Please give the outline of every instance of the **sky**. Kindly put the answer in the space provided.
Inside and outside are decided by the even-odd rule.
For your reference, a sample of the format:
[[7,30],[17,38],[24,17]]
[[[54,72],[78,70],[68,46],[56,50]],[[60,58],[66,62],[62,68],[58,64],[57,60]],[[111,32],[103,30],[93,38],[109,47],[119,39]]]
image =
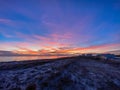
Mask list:
[[0,51],[9,51],[13,53],[26,54],[33,54],[50,55],[48,54],[57,55],[65,54],[86,53],[101,53],[114,50],[120,50],[120,0],[0,0]]

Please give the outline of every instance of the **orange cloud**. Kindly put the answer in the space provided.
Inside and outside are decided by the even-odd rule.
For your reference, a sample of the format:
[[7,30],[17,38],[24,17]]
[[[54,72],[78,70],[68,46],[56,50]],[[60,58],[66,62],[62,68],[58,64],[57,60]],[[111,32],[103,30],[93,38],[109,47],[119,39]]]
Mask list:
[[7,50],[16,51],[16,53],[23,54],[53,54],[51,55],[56,54],[67,54],[84,53],[91,53],[96,52],[94,53],[99,53],[111,50],[120,49],[119,46],[120,48],[120,43],[114,44],[107,44],[91,46],[87,47],[83,47],[77,46],[75,48],[76,43],[71,41],[71,42],[67,42],[70,40],[71,40],[72,34],[70,33],[66,33],[62,34],[54,33],[44,36],[38,35],[28,35],[21,33],[16,33],[16,36],[19,38],[25,39],[24,43],[23,41],[19,42],[9,42],[11,43],[5,42],[1,42],[0,45],[0,50]]
[[[23,45],[21,46],[17,46],[15,50],[12,51],[15,53],[19,54],[23,54],[38,55],[73,55],[77,53],[103,53],[108,51],[120,49],[120,43],[114,44],[108,44],[100,45],[85,47],[72,47],[68,46],[64,47],[65,46],[57,47],[49,46],[45,46],[40,49],[34,50],[31,48],[26,48],[27,44],[25,43],[20,45]],[[8,45],[10,45],[9,43]]]
[[[42,49],[53,50],[54,49],[60,51],[73,52],[77,51],[76,52],[84,51],[82,52],[95,52],[93,51],[103,52],[109,50],[116,49],[120,49],[120,43],[114,44],[106,44],[93,46],[85,47],[78,47],[80,46],[73,48],[72,47],[70,44],[64,44],[56,42],[47,42],[47,45],[42,44],[41,46],[42,42],[38,43],[40,42],[36,43],[32,43],[28,42],[30,43],[26,42],[15,42],[7,43],[9,42],[4,42],[0,44],[1,49],[0,47],[0,49],[4,50],[6,47],[7,50],[11,49],[12,51],[12,48],[19,50],[26,50],[24,51],[34,50],[33,47],[37,47],[35,51]],[[64,48],[65,47],[67,48]],[[27,48],[29,49],[26,49]]]
[[19,54],[24,54],[37,55],[38,53],[38,52],[27,48],[18,47],[19,49],[12,52]]
[[116,43],[118,44],[106,44],[100,45],[92,46],[81,48],[75,48],[71,50],[71,52],[75,52],[78,53],[76,52],[85,53],[101,53],[112,50],[119,49],[120,49],[120,43]]

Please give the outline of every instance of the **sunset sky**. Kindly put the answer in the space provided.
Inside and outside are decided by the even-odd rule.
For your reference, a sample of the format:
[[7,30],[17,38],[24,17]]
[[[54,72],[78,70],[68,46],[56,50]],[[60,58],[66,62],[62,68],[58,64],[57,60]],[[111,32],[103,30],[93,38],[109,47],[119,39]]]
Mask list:
[[120,50],[120,0],[0,0],[0,51],[10,51],[14,53],[25,54],[40,54],[44,55],[49,54],[55,55],[54,54],[60,55],[58,54],[64,54],[85,53],[100,53],[115,50]]

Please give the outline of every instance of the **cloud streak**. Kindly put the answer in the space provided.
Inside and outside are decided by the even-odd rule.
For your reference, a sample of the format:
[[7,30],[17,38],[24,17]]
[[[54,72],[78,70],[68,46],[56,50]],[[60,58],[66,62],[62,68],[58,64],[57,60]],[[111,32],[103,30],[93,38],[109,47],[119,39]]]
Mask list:
[[64,2],[56,0],[50,0],[52,1],[47,0],[43,1],[44,0],[38,0],[34,1],[30,0],[28,5],[28,1],[20,1],[14,2],[13,0],[11,1],[1,1],[0,6],[0,13],[1,11],[0,18],[0,50],[4,50],[17,51],[17,53],[24,54],[30,54],[28,53],[35,54],[68,54],[81,53],[98,52],[102,52],[111,50],[115,49],[119,49],[120,38],[119,34],[120,32],[119,17],[119,13],[118,4],[116,10],[115,7],[116,3],[112,2],[108,3],[108,5],[104,6],[104,2],[102,3],[96,2],[92,3],[92,4],[86,1],[87,2],[77,2],[73,0],[69,1],[64,1]]
[[[107,52],[113,50],[118,50],[120,49],[119,46],[120,48],[120,43],[112,44],[106,44],[95,46],[82,47],[78,47],[64,46],[57,47],[49,46],[43,47],[40,49],[37,48],[36,50],[32,49],[32,47],[29,48],[28,45],[28,43],[23,43],[25,44],[21,43],[22,44],[18,43],[15,45],[17,45],[16,49],[15,49],[11,52],[21,55],[25,55],[25,54],[29,55],[27,54],[32,55],[73,55],[77,53],[81,54],[82,53],[102,53]],[[9,47],[10,47],[10,43],[8,46],[7,45],[3,47]],[[11,46],[13,46],[12,44]]]

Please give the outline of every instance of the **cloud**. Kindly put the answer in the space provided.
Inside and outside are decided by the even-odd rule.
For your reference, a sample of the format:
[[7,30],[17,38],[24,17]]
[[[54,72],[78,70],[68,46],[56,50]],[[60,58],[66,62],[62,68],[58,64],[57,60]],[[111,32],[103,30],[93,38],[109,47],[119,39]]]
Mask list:
[[53,54],[73,54],[80,53],[78,54],[83,53],[103,53],[111,50],[115,50],[120,49],[119,46],[120,48],[120,43],[115,43],[117,44],[107,44],[97,45],[85,47],[67,47],[59,48],[53,52],[55,53]]
[[38,55],[38,52],[30,49],[21,47],[16,47],[19,49],[17,50],[12,51],[14,52],[21,55],[27,54],[28,55]]
[[[79,53],[96,52],[103,52],[109,50],[118,48],[119,44],[114,44],[120,42],[119,33],[115,30],[119,29],[119,25],[111,25],[105,18],[101,18],[101,11],[98,9],[91,8],[87,8],[92,6],[86,4],[81,3],[75,4],[80,6],[74,6],[74,2],[65,2],[63,3],[57,0],[39,0],[35,1],[30,1],[29,6],[27,0],[26,2],[16,1],[18,2],[9,1],[11,2],[2,1],[0,6],[4,8],[4,10],[0,9],[4,17],[10,17],[8,18],[0,18],[0,25],[3,27],[0,27],[0,34],[5,37],[2,37],[2,38],[0,42],[0,49],[3,50],[18,50],[20,54],[21,53],[20,51],[27,53],[31,52],[31,54],[44,53],[56,54],[69,53],[74,53],[81,52]],[[84,4],[89,6],[85,6],[84,8]],[[98,3],[94,6],[99,5]],[[110,17],[111,19],[115,19]],[[117,7],[119,6],[118,4]],[[3,26],[6,25],[5,27]],[[38,51],[40,50],[41,52]],[[6,15],[7,12],[7,16]]]
[[17,22],[10,19],[2,18],[0,18],[0,24],[6,25],[12,27],[16,27],[17,26]]
[[[24,48],[26,48],[34,50],[38,50],[42,48],[51,47],[52,49],[52,47],[54,48],[63,47],[71,45],[72,44],[66,41],[66,39],[67,41],[70,37],[71,39],[70,34],[66,34],[64,33],[63,35],[57,34],[50,34],[45,36],[39,35],[34,35],[36,34],[32,35],[24,34],[19,32],[15,32],[14,36],[11,38],[15,38],[20,39],[23,41],[18,41],[4,42],[0,42],[0,47],[1,47],[0,49],[10,50],[14,49],[13,50],[19,49],[19,47]],[[9,37],[5,35],[7,35],[5,31],[4,35],[5,37]]]
[[[72,33],[67,33],[61,34],[55,33],[49,34],[44,36],[35,34],[33,35],[24,34],[19,32],[17,32],[15,36],[14,34],[14,37],[23,39],[25,41],[7,42],[0,42],[1,43],[0,45],[0,49],[3,50],[13,50],[13,51],[15,50],[20,52],[21,51],[25,53],[27,53],[31,52],[31,54],[38,54],[38,50],[42,50],[42,49],[49,53],[51,52],[55,54],[56,52],[56,54],[61,53],[61,54],[64,53],[64,54],[71,53],[80,53],[97,52],[103,52],[115,49],[118,49],[120,46],[120,45],[118,42],[117,44],[113,43],[109,44],[110,43],[103,44],[99,45],[101,44],[89,46],[89,44],[87,47],[83,46],[79,46],[79,44],[77,47],[76,43],[71,41],[71,37],[72,38],[73,38]],[[79,41],[78,39],[78,43],[81,39],[81,37]],[[70,42],[67,41],[69,41],[70,39]]]
[[9,25],[12,21],[10,19],[6,19],[0,18],[0,23],[7,23],[5,24],[9,23]]
[[[51,16],[46,17],[48,18],[44,17],[42,20],[44,21],[42,22],[45,27],[52,32],[57,33],[58,35],[56,38],[60,36],[59,35],[59,33],[62,37],[65,36],[64,33],[68,33],[68,35],[66,35],[66,37],[63,38],[67,38],[67,42],[74,42],[76,44],[80,44],[78,45],[88,43],[92,41],[94,41],[95,38],[93,34],[95,33],[92,33],[96,30],[90,30],[92,27],[92,25],[94,21],[94,17],[95,15],[90,14],[88,15],[84,15],[81,19],[81,17],[73,21],[72,19],[74,18],[65,19],[68,17],[62,17],[64,18],[60,21],[57,21],[57,19],[60,17],[56,18],[58,17],[54,18],[56,17],[52,18],[55,19],[56,21],[51,20]],[[62,12],[61,10],[60,12]],[[56,36],[55,34],[54,36]]]
[[9,34],[10,33],[3,31],[5,30],[0,30],[0,34],[5,37],[8,38],[10,38],[15,37],[13,35]]
[[27,45],[28,44],[23,44],[21,47],[21,45],[16,47],[18,48],[15,50],[3,53],[1,54],[4,55],[16,55],[14,54],[21,55],[45,55],[43,56],[50,55],[59,55],[57,56],[62,55],[73,55],[77,53],[81,54],[82,53],[102,53],[114,50],[116,50],[120,49],[119,46],[120,48],[120,43],[115,43],[117,44],[107,44],[97,45],[85,47],[77,47],[65,46],[59,47],[47,46],[40,49],[32,50],[34,49],[26,47]]
[[7,56],[18,55],[17,53],[13,53],[12,51],[4,51],[0,50],[0,56]]
[[97,45],[91,46],[80,48],[75,48],[70,51],[75,52],[88,53],[101,53],[112,50],[119,49],[120,49],[119,46],[120,48],[120,43],[115,43],[117,44],[113,43],[115,44],[107,44]]

